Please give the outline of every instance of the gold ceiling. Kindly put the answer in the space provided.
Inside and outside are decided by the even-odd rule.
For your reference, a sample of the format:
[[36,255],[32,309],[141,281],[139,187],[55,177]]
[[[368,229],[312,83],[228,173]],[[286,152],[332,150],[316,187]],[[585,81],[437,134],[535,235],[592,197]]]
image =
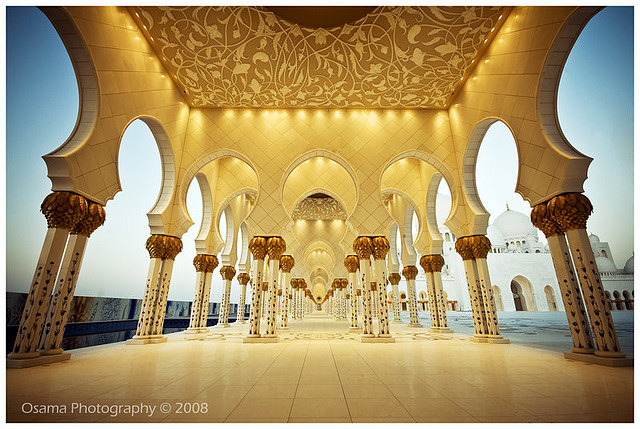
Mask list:
[[506,7],[379,7],[351,24],[330,28],[315,28],[303,27],[280,18],[264,7],[203,7],[132,7],[133,15],[166,68],[192,105],[205,107],[290,108],[334,107],[397,108],[442,108],[446,105],[475,62],[506,17]]

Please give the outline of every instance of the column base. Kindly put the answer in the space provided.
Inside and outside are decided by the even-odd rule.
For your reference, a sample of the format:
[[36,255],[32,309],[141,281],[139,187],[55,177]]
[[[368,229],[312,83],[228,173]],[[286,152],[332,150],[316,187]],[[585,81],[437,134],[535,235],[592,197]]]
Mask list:
[[404,323],[400,320],[394,320],[390,323],[395,324],[402,324]]
[[61,348],[56,348],[58,349],[52,349],[42,350],[40,351],[41,355],[57,355],[62,353],[65,351]]
[[243,343],[277,343],[278,341],[278,337],[266,337],[260,336],[262,337],[247,337],[243,338]]
[[441,334],[453,334],[453,329],[450,328],[446,328],[436,327],[434,328],[429,328],[429,332],[431,332]]
[[473,342],[482,343],[486,343],[488,342],[486,336],[478,334],[475,335],[470,337],[469,336],[469,340]]
[[593,354],[595,350],[590,348],[588,349],[572,347],[571,352],[566,352],[568,353],[587,354]]
[[348,331],[348,333],[362,333],[362,328],[356,327],[350,327]]
[[230,327],[230,324],[228,323],[217,323],[217,324],[213,326],[215,327],[219,327],[226,328]]
[[149,338],[149,343],[152,344],[156,344],[163,343],[167,342],[167,337],[163,335],[164,336],[153,337]]
[[187,330],[183,331],[183,334],[187,336],[201,334],[205,334],[205,335],[209,333],[209,330],[206,328],[188,328]]
[[35,357],[18,359],[8,357],[6,361],[6,368],[25,368],[69,360],[71,357],[71,353],[67,352],[54,354],[40,355]]
[[276,328],[279,330],[282,331],[288,331],[291,329],[287,326],[283,327]]
[[127,345],[145,345],[150,343],[150,339],[147,337],[134,338],[136,337],[129,339],[124,343]]
[[570,360],[582,361],[584,362],[606,366],[613,367],[633,367],[634,363],[634,358],[619,357],[615,358],[611,357],[598,356],[594,354],[577,353],[568,351],[564,353],[564,358]]
[[245,320],[235,320],[237,321],[232,324],[245,324],[248,322]]
[[411,327],[421,328],[424,327],[422,324],[418,323],[410,323],[406,326]]
[[40,352],[36,351],[32,351],[34,352],[12,352],[8,354],[7,358],[12,360],[31,359],[36,358],[40,356]]
[[625,358],[626,356],[624,353],[620,352],[611,352],[596,350],[593,354],[599,357],[610,358],[615,358],[619,359],[621,358]]
[[433,327],[428,329],[428,332],[433,333],[454,333],[454,331],[447,327],[446,328],[440,327]]
[[492,336],[484,334],[476,334],[468,339],[473,342],[483,343],[498,344],[509,344],[510,340],[505,338],[501,336]]
[[380,336],[376,337],[363,337],[365,336],[361,337],[361,342],[364,343],[395,343],[395,338],[389,336],[381,337]]

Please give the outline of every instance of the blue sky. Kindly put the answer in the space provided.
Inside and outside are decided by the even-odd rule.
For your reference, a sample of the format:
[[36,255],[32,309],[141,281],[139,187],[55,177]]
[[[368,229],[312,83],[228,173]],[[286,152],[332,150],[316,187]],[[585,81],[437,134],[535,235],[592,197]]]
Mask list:
[[[42,156],[60,146],[73,130],[78,108],[77,87],[71,64],[62,44],[46,17],[38,9],[27,7],[8,7],[6,11],[7,32],[6,71],[7,128],[6,133],[6,190],[7,290],[27,292],[46,229],[46,222],[39,210],[40,202],[51,190]],[[561,125],[567,138],[576,149],[594,158],[585,187],[586,194],[593,202],[595,209],[587,228],[609,242],[617,265],[622,266],[633,250],[633,8],[608,7],[593,18],[572,50],[561,81],[558,108]],[[125,132],[120,153],[120,171],[123,191],[107,204],[107,223],[93,234],[89,243],[76,293],[82,295],[142,297],[149,256],[143,245],[149,234],[146,213],[155,202],[161,178],[159,154],[150,132],[143,123],[135,122]],[[505,126],[498,124],[490,128],[480,150],[477,171],[480,197],[493,218],[504,211],[507,201],[511,208],[529,214],[530,206],[514,193],[517,159],[514,142]],[[169,299],[192,300],[195,276],[191,261],[195,252],[193,243],[201,216],[200,192],[194,182],[189,190],[188,209],[196,224],[183,236],[184,250],[176,259]],[[216,271],[211,299],[219,301],[221,280]],[[232,302],[237,299],[237,288],[232,288]]]

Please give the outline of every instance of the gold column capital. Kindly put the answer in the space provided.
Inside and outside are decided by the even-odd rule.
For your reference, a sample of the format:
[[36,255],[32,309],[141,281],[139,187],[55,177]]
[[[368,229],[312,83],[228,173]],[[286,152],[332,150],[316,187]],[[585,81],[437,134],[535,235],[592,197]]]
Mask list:
[[550,237],[564,234],[562,227],[555,221],[553,219],[549,211],[548,202],[539,204],[533,207],[530,217],[533,225],[544,233],[545,237],[549,238]]
[[344,289],[346,288],[348,284],[348,280],[345,278],[340,278],[336,280],[338,280],[338,283],[340,287],[340,289]]
[[218,264],[218,258],[214,255],[202,254],[198,254],[194,257],[193,264],[197,272],[213,272]]
[[149,237],[146,242],[146,247],[152,259],[167,259],[174,260],[177,255],[182,249],[182,241],[177,237],[158,234],[154,234]]
[[472,236],[461,237],[456,240],[455,247],[457,252],[461,255],[463,260],[482,259],[486,259],[487,255],[491,249],[491,241],[484,235],[474,235]]
[[71,231],[79,221],[86,217],[88,206],[87,200],[82,196],[71,192],[63,191],[54,191],[45,197],[41,205],[40,209],[46,219],[49,228],[59,228]]
[[269,286],[269,282],[263,282],[262,285],[262,291],[268,291]]
[[285,240],[281,237],[277,236],[272,236],[267,238],[266,245],[267,249],[267,253],[271,261],[272,260],[279,260],[280,258],[286,250],[286,244]]
[[592,212],[593,207],[589,199],[584,195],[580,193],[566,193],[552,198],[547,204],[548,210],[551,217],[564,231],[569,231],[577,229],[586,229],[587,220]]
[[106,217],[106,211],[102,205],[87,200],[87,210],[85,216],[80,219],[70,232],[72,234],[82,235],[83,236],[88,237],[99,227],[104,224]]
[[443,255],[438,254],[433,254],[427,255],[422,256],[420,260],[420,264],[425,272],[440,272],[445,263]]
[[389,241],[386,237],[382,236],[377,236],[372,239],[373,251],[374,259],[379,260],[384,260],[390,249]]
[[388,281],[393,285],[398,285],[401,279],[401,277],[399,273],[390,273],[388,277]]
[[414,266],[405,266],[402,271],[402,275],[408,280],[415,280],[416,277],[418,273],[418,269]]
[[361,289],[357,289],[356,291],[356,295],[359,296],[361,296],[362,292],[362,291]]
[[245,285],[247,284],[250,278],[250,275],[247,273],[239,273],[237,277],[239,283],[244,286]]
[[425,272],[426,273],[432,272],[433,270],[431,267],[431,259],[430,261],[429,255],[423,255],[420,259],[419,263]]
[[445,264],[445,262],[444,257],[440,254],[433,254],[428,256],[430,256],[430,267],[432,268],[432,272],[440,272]]
[[359,236],[354,240],[353,247],[354,251],[357,255],[360,260],[366,260],[370,259],[370,257],[373,251],[373,246],[372,239],[367,236]]
[[255,236],[249,241],[248,248],[251,253],[254,260],[264,260],[267,252],[267,245],[266,247],[267,239],[262,236]]
[[295,264],[294,258],[290,255],[282,255],[280,258],[279,262],[279,266],[282,271],[286,273],[290,273]]
[[235,267],[231,266],[224,266],[220,268],[220,273],[224,281],[225,280],[232,280],[236,273]]
[[370,290],[372,291],[376,291],[377,289],[377,283],[375,282],[370,282]]
[[344,260],[344,263],[345,267],[349,273],[354,273],[358,270],[359,266],[359,259],[357,255],[347,255]]

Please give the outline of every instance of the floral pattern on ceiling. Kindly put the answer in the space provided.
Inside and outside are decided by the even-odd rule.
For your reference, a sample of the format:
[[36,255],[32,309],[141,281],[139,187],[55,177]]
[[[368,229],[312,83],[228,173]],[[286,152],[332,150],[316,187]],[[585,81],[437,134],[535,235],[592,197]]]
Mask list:
[[297,220],[344,220],[347,218],[347,214],[343,206],[338,201],[331,197],[315,198],[308,197],[299,202],[292,212],[292,219]]
[[442,108],[464,75],[506,7],[463,7],[380,7],[354,23],[330,29],[301,27],[284,20],[262,7],[203,6],[199,7],[133,7],[145,29],[150,42],[163,57],[164,65],[182,87],[193,105],[207,107],[297,107]]

